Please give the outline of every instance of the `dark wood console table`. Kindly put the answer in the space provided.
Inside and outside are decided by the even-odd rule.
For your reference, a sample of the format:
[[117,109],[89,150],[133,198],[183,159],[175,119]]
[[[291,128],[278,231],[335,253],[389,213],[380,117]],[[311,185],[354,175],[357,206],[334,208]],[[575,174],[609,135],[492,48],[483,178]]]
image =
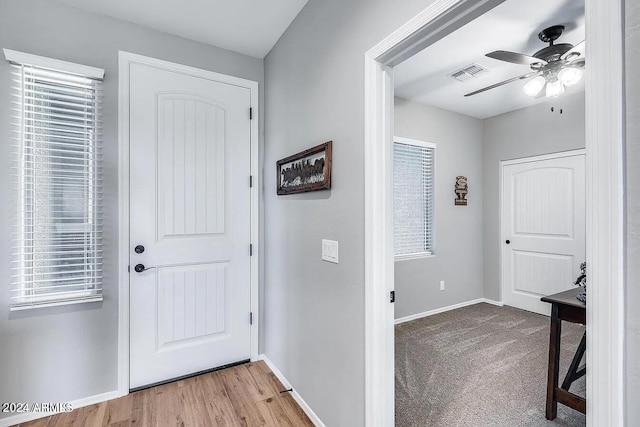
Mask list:
[[586,367],[578,367],[585,352],[586,344],[586,331],[583,336],[562,385],[558,388],[559,374],[559,366],[561,335],[561,324],[563,320],[575,323],[586,324],[586,304],[578,300],[575,296],[582,292],[582,288],[578,287],[567,291],[543,297],[541,301],[550,303],[552,307],[550,326],[550,340],[546,408],[546,418],[552,420],[556,418],[558,402],[586,414],[586,399],[569,392],[570,385],[577,379],[586,374]]

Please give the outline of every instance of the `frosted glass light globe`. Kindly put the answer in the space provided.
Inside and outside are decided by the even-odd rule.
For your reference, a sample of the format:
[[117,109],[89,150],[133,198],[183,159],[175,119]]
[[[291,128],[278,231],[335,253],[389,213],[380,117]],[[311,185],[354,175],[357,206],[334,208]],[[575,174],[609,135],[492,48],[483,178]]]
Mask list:
[[546,88],[546,97],[550,98],[554,98],[559,96],[563,94],[565,90],[563,84],[560,80],[556,79],[556,80],[552,82],[548,82]]
[[578,83],[581,79],[583,75],[583,71],[581,69],[568,67],[570,68],[565,68],[560,71],[558,75],[559,80],[566,86],[569,87],[574,85]]
[[529,81],[524,85],[523,90],[528,96],[534,97],[538,95],[544,86],[546,82],[545,78],[541,76],[537,76]]

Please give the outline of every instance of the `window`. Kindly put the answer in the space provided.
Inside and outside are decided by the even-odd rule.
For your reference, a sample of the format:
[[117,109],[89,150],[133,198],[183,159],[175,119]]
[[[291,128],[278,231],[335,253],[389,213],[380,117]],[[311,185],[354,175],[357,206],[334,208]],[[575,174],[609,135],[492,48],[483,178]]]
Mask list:
[[407,259],[432,255],[434,247],[434,190],[435,168],[435,144],[426,142],[396,137],[394,141],[393,161],[394,171],[394,253],[396,259]]
[[101,148],[100,144],[101,86],[103,70],[4,49],[5,57],[13,65],[14,157],[13,161],[15,184],[13,206],[15,228],[12,235],[10,310],[102,300]]

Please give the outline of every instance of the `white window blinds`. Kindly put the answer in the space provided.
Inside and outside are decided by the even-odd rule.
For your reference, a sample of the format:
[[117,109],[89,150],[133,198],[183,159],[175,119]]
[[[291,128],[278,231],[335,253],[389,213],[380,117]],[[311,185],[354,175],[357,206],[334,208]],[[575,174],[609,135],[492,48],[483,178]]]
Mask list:
[[411,258],[432,254],[434,245],[434,193],[435,161],[435,144],[401,138],[396,138],[394,146],[394,253],[396,258]]
[[102,299],[102,211],[101,170],[101,70],[16,52],[5,50],[5,56],[13,65],[14,158],[13,162],[15,183],[13,209],[15,220],[12,241],[10,304],[12,310]]

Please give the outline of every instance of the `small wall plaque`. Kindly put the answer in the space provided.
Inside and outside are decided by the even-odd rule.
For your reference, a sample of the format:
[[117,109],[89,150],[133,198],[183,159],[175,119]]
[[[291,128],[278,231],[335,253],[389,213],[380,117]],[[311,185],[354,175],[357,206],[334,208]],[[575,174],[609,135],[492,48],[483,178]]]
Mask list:
[[467,206],[467,201],[466,196],[468,192],[468,187],[467,178],[464,176],[457,176],[455,182],[454,191],[457,197],[455,200],[455,206]]

